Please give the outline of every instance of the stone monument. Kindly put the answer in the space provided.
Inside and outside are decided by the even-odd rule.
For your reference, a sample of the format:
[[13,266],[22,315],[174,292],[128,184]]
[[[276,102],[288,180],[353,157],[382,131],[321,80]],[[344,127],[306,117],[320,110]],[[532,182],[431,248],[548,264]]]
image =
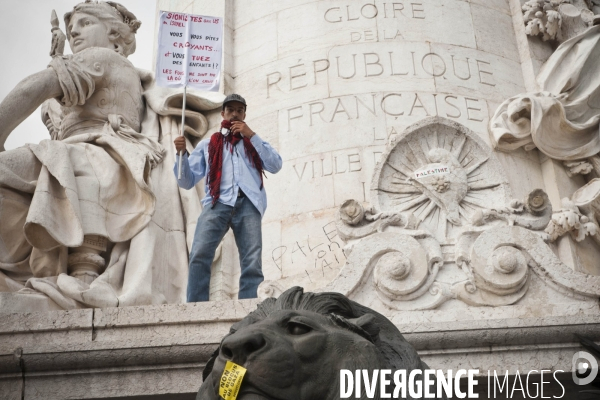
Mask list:
[[[140,23],[131,12],[118,3],[86,1],[65,15],[66,35],[74,55],[62,56],[65,36],[53,19],[52,59],[49,68],[24,79],[3,101],[0,107],[0,149],[11,130],[43,102],[43,118],[52,139],[0,154],[0,243],[0,289],[3,293],[0,302],[3,308],[23,311],[172,303],[183,302],[187,278],[186,234],[199,214],[198,192],[180,193],[171,170],[173,161],[172,136],[178,134],[177,120],[181,107],[181,94],[154,86],[151,73],[136,69],[126,58],[136,47],[135,35]],[[201,112],[218,108],[220,95],[192,95],[188,103],[186,133],[192,137],[202,137],[209,125]]]
[[[416,0],[412,1],[314,0],[247,1],[157,0],[159,10],[225,17],[223,64],[225,91],[243,94],[253,111],[248,124],[279,151],[285,161],[281,172],[265,181],[270,202],[263,221],[263,269],[266,280],[258,291],[262,299],[277,297],[295,285],[311,292],[338,292],[390,319],[432,369],[468,367],[482,371],[562,371],[570,376],[573,354],[581,349],[576,334],[600,341],[599,192],[599,131],[597,2],[584,0]],[[0,179],[23,181],[25,196],[51,196],[53,209],[30,221],[14,212],[0,218],[22,218],[27,239],[45,238],[39,230],[54,220],[63,244],[52,250],[62,269],[31,268],[41,256],[26,247],[16,259],[0,259],[4,280],[0,329],[0,387],[20,398],[98,398],[130,396],[168,395],[180,399],[194,398],[202,380],[201,372],[232,323],[254,311],[259,300],[236,301],[238,270],[233,238],[225,236],[211,279],[211,303],[181,305],[185,278],[185,236],[199,211],[198,194],[177,192],[170,168],[174,160],[168,136],[177,132],[181,95],[148,86],[142,73],[132,109],[138,106],[143,142],[136,144],[122,139],[139,125],[104,114],[88,133],[89,142],[71,144],[79,135],[0,154],[0,164],[30,162],[36,165],[35,177],[15,177],[10,168],[1,170]],[[135,148],[131,161],[143,164],[140,183],[126,174],[144,205],[136,228],[102,252],[88,243],[85,257],[106,260],[96,279],[89,268],[69,268],[69,260],[78,258],[86,236],[112,237],[113,224],[103,221],[104,230],[86,230],[99,214],[81,211],[97,203],[82,204],[79,188],[86,185],[94,164],[79,165],[80,151],[118,160],[100,141],[106,136]],[[198,125],[186,128],[192,144],[215,124],[220,99],[199,94],[190,111],[196,111]],[[61,127],[55,101],[44,108],[50,130]],[[174,206],[180,218],[166,219],[162,211]],[[27,212],[48,210],[20,200],[10,204],[27,204]],[[46,310],[72,309],[25,314],[5,311],[35,311],[42,303]],[[92,76],[103,73],[93,63],[82,70]],[[78,107],[76,91],[63,107]],[[55,175],[69,170],[74,183]]]

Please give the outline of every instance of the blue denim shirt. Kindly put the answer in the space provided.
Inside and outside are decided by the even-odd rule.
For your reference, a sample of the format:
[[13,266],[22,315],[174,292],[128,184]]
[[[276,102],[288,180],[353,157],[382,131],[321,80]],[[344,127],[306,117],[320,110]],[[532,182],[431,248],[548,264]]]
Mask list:
[[[239,141],[231,152],[224,143],[221,185],[220,197],[218,201],[226,205],[234,206],[240,188],[243,192],[263,216],[267,206],[266,190],[260,189],[261,179],[257,170],[253,167],[245,153],[243,141]],[[178,185],[185,189],[190,189],[208,174],[209,165],[208,146],[210,138],[201,141],[190,155],[185,154],[182,158],[182,177],[178,181]],[[276,173],[282,168],[282,160],[277,151],[255,134],[250,140],[262,160],[263,169],[271,173]],[[206,195],[202,201],[203,206],[211,205],[212,198],[205,181],[205,191]],[[176,156],[174,172],[177,179],[179,156]]]

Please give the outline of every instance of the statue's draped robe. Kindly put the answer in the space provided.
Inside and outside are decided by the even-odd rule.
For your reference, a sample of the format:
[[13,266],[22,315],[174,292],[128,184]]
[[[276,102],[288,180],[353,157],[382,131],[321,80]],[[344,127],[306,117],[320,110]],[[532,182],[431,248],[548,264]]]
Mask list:
[[562,43],[543,66],[537,78],[541,92],[520,94],[508,99],[500,105],[490,123],[491,136],[496,148],[507,151],[523,147],[527,150],[537,148],[551,158],[566,161],[581,160],[595,155],[600,152],[600,135],[599,131],[600,109],[600,26],[593,26],[581,34]]
[[[172,169],[175,156],[172,141],[179,132],[182,98],[172,90],[153,87],[151,74],[135,69],[127,59],[108,49],[91,48],[71,56],[53,59],[51,66],[59,78],[64,95],[59,106],[54,99],[44,105],[44,118],[53,138],[0,154],[0,291],[16,292],[25,296],[33,291],[45,294],[61,308],[101,307],[184,302],[187,279],[187,250],[196,221],[201,209],[198,191],[179,191]],[[68,248],[81,246],[85,235],[101,235],[109,240],[105,270],[90,286],[67,274]],[[208,125],[200,111],[218,108],[220,102],[187,94],[186,134],[201,137]]]

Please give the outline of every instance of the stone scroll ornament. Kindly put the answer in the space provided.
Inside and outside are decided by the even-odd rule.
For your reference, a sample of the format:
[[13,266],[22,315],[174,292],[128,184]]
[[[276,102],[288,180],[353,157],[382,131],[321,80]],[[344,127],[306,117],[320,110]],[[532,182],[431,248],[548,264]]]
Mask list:
[[[293,287],[276,298],[269,298],[258,304],[257,309],[231,327],[229,334],[225,336],[204,369],[203,382],[195,399],[202,400],[220,400],[219,391],[228,362],[241,365],[246,371],[236,400],[269,400],[273,399],[322,400],[336,400],[340,398],[340,370],[372,370],[376,369],[405,370],[407,374],[416,369],[425,370],[427,366],[390,320],[373,310],[357,303],[338,293],[304,293],[300,287]],[[381,399],[378,386],[374,397],[369,398]],[[362,390],[363,399],[367,398],[364,390]],[[447,399],[443,396],[435,399]],[[423,377],[419,374],[417,380]]]
[[[424,120],[408,128],[387,149],[374,173],[371,190],[371,204],[367,206],[355,200],[345,201],[339,210],[336,222],[339,236],[347,242],[345,249],[347,261],[337,277],[321,290],[339,292],[353,299],[368,299],[374,291],[381,303],[394,310],[419,310],[434,309],[450,299],[456,299],[472,306],[505,306],[519,301],[527,292],[533,274],[557,291],[576,298],[598,298],[600,294],[600,278],[575,272],[560,261],[547,244],[552,238],[549,228],[554,223],[552,206],[545,192],[540,189],[533,190],[522,200],[510,199],[508,186],[492,150],[467,128],[455,122],[436,117]],[[594,229],[584,223],[582,229]]]

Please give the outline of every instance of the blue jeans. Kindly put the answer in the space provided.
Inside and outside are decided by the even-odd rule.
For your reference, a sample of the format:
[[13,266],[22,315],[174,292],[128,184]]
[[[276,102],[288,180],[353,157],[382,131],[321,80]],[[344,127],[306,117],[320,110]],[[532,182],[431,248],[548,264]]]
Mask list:
[[241,272],[239,283],[238,299],[256,298],[258,285],[264,280],[262,272],[262,249],[261,214],[247,197],[239,197],[233,207],[218,202],[213,206],[205,206],[198,220],[189,261],[189,272],[187,292],[187,302],[209,301],[211,266],[216,249],[229,228],[232,228],[239,253]]

